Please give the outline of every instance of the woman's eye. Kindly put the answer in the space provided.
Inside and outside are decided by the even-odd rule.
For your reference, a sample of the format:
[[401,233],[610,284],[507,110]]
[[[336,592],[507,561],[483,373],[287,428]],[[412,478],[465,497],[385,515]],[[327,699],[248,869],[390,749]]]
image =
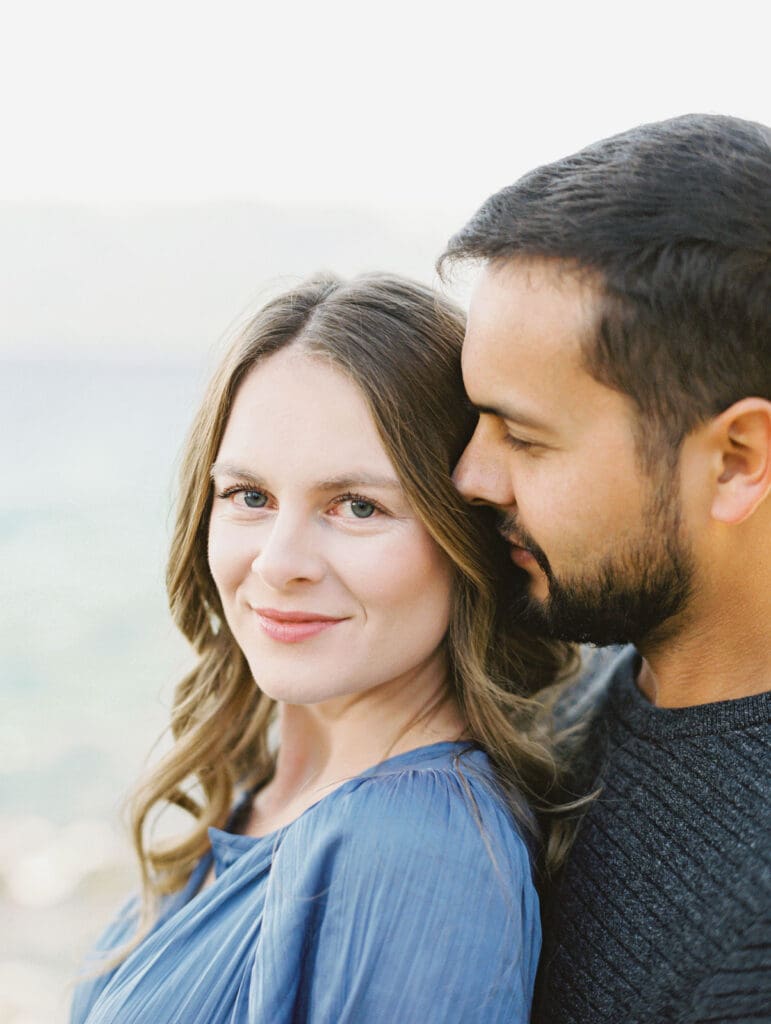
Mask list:
[[333,506],[338,516],[345,519],[355,518],[361,520],[367,519],[384,510],[378,504],[363,497],[353,494],[347,494],[335,499]]
[[350,506],[354,516],[358,518],[368,518],[373,515],[376,509],[373,503],[358,499],[350,501]]
[[267,496],[263,492],[251,490],[246,490],[242,492],[243,502],[246,507],[251,508],[263,508],[267,502]]
[[242,486],[234,486],[224,490],[218,494],[219,498],[230,502],[238,508],[260,509],[266,506],[268,502],[268,495],[262,491]]

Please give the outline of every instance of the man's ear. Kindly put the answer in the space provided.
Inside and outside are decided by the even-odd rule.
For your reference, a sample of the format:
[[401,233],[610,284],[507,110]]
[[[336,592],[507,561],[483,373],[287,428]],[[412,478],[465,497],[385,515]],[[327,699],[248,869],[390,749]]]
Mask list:
[[711,513],[713,519],[728,524],[738,524],[750,517],[771,492],[771,402],[761,398],[749,397],[736,402],[712,421],[710,431],[717,470]]

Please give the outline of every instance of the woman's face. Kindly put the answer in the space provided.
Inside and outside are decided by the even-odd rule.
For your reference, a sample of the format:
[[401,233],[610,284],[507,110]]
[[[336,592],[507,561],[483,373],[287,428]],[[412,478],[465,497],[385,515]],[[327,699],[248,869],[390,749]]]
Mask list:
[[244,653],[259,687],[274,699],[295,704],[315,703],[409,680],[435,655],[448,628],[452,582],[450,562],[411,510],[359,389],[342,373],[323,360],[290,346],[258,364],[239,387],[213,469],[214,495],[209,531],[209,563],[231,632]]

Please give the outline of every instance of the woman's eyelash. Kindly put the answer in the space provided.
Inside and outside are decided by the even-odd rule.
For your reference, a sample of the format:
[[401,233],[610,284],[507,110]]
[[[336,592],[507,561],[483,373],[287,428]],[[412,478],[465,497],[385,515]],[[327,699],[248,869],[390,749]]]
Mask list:
[[224,499],[238,493],[255,493],[264,494],[265,492],[260,488],[245,484],[237,484],[226,488],[217,494],[217,498]]
[[[333,502],[335,506],[351,502],[357,502],[362,504],[369,505],[382,514],[387,514],[387,510],[381,505],[373,499],[357,493],[349,492],[335,498]],[[241,493],[252,493],[264,495],[266,493],[261,488],[243,483],[230,486],[217,493],[218,499],[226,499],[234,495]]]
[[386,513],[385,508],[372,499],[356,493],[346,493],[334,499],[334,505],[344,504],[348,502],[356,502],[372,506],[373,508],[382,513]]

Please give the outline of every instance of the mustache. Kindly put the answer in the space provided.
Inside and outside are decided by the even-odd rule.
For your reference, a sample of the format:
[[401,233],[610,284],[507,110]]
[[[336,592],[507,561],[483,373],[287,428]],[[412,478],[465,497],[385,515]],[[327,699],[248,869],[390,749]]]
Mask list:
[[498,514],[496,528],[505,541],[529,551],[549,579],[553,578],[551,567],[544,551],[540,546],[518,522],[516,515],[510,512]]
[[530,536],[521,527],[514,516],[510,513],[499,515],[496,528],[501,536],[507,541],[529,550],[538,547]]

